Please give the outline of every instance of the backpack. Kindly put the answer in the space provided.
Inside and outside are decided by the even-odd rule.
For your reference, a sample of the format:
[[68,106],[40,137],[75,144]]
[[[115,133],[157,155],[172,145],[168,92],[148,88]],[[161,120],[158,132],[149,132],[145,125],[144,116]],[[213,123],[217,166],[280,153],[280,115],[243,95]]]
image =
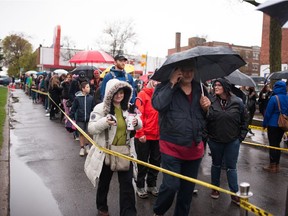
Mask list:
[[[125,74],[126,82],[130,83],[129,80],[128,75],[125,71]],[[110,71],[110,72],[113,77],[113,78],[117,78],[117,77],[113,71]]]

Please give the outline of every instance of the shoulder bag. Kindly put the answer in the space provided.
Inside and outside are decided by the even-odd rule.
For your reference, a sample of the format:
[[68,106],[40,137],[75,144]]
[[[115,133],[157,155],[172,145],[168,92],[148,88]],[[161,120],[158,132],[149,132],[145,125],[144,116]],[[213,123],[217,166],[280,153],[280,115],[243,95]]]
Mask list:
[[280,112],[278,121],[278,125],[282,130],[287,131],[288,131],[288,116],[287,116],[281,112],[281,108],[280,103],[278,96],[279,95],[275,95],[277,100],[279,112]]
[[[128,171],[130,168],[130,161],[126,159],[114,155],[108,154],[106,152],[105,160],[105,164],[109,166],[110,166],[111,171]],[[130,155],[130,146],[126,145],[128,144],[118,146],[116,145],[112,145],[108,143],[108,129],[105,130],[105,134],[106,148],[107,148],[112,151],[114,151],[122,154],[128,156]]]

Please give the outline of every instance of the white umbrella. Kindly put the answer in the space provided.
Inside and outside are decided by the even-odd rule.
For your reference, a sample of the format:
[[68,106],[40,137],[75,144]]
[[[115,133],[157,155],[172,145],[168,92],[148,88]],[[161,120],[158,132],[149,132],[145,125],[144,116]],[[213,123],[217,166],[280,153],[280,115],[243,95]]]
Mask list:
[[52,72],[58,74],[58,76],[61,76],[62,74],[66,74],[64,75],[68,74],[68,71],[67,71],[63,69],[57,69],[54,71]]
[[37,71],[31,70],[26,72],[25,71],[25,75],[28,75],[37,74]]

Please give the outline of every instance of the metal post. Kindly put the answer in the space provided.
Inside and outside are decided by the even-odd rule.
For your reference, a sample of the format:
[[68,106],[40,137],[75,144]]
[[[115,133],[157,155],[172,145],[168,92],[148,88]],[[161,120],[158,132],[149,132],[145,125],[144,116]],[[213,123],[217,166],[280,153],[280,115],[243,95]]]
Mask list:
[[[250,189],[250,184],[246,182],[241,182],[239,186],[239,190],[236,194],[242,199],[243,199],[248,202],[249,197],[253,196],[253,193],[249,191]],[[240,216],[248,216],[248,211],[246,209],[240,208]]]

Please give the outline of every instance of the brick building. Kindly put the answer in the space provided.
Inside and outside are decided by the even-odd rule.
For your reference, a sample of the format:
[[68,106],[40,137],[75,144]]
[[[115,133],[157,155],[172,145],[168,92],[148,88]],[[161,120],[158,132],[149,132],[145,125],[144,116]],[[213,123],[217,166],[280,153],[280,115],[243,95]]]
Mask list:
[[[269,56],[269,42],[270,34],[269,36],[270,22],[270,17],[264,13],[263,18],[262,37],[261,49],[260,60],[260,75],[263,76],[267,76],[270,72],[269,63],[270,65]],[[288,28],[282,28],[282,48],[281,46],[282,51],[281,55],[282,63],[282,70],[287,70],[288,68]]]

